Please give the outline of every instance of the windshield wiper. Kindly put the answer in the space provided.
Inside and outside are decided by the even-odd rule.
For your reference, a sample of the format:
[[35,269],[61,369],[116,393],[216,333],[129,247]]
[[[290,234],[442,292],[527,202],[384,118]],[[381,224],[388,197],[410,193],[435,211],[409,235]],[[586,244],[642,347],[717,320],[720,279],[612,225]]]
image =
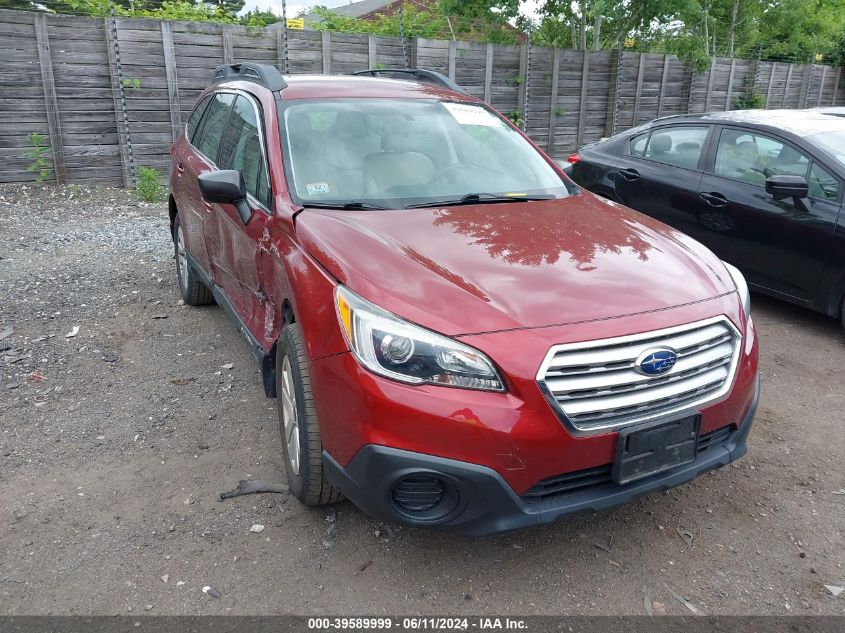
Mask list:
[[507,195],[484,193],[471,193],[465,195],[458,199],[445,200],[415,204],[406,206],[405,208],[419,208],[478,204],[533,201],[554,199],[555,195],[547,194],[521,195]]
[[302,206],[306,207],[332,209],[351,210],[387,210],[390,208],[368,202],[356,201],[350,201],[348,202],[304,202]]

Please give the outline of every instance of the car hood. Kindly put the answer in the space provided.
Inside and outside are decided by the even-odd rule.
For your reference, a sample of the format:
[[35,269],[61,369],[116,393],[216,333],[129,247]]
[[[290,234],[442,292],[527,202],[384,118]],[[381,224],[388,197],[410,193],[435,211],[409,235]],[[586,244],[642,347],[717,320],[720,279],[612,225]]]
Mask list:
[[563,199],[540,201],[387,211],[351,211],[306,209],[296,217],[296,230],[304,247],[338,280],[369,301],[418,324],[449,335],[466,334],[565,324],[649,312],[702,301],[736,290],[720,260],[696,241],[646,216],[584,191]]

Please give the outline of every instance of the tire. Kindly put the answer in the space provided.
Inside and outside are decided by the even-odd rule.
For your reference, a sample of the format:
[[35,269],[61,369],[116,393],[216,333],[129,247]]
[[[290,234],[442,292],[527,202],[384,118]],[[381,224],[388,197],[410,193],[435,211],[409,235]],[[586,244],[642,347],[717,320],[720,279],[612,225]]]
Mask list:
[[213,295],[209,288],[201,281],[188,260],[179,213],[174,218],[173,235],[177,273],[177,280],[181,296],[186,304],[193,306],[208,305],[214,303]]
[[277,345],[276,358],[276,400],[283,454],[289,487],[293,495],[307,506],[317,506],[335,502],[341,499],[340,493],[333,489],[323,473],[322,444],[311,388],[310,369],[300,327],[295,322],[285,326]]

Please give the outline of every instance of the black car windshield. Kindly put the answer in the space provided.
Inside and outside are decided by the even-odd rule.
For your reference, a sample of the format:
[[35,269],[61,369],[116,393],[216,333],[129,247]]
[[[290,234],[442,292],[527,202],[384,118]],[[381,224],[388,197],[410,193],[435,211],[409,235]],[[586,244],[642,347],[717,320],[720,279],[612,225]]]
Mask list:
[[286,148],[288,177],[294,197],[301,203],[352,209],[376,206],[395,209],[413,206],[460,203],[477,194],[479,201],[500,202],[565,197],[570,193],[562,178],[524,138],[497,115],[482,105],[424,99],[380,99],[345,99],[293,102],[280,110],[280,122]]
[[808,135],[806,139],[812,143],[822,148],[831,154],[838,162],[840,167],[845,167],[845,131],[827,131],[827,132]]

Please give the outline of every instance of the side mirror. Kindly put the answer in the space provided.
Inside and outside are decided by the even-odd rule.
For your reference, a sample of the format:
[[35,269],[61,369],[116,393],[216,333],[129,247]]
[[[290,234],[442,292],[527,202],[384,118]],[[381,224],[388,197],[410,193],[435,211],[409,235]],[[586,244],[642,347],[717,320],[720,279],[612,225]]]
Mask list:
[[554,162],[566,175],[571,177],[572,175],[573,164],[566,160],[560,159],[555,159]]
[[198,178],[199,187],[202,198],[209,203],[229,204],[234,205],[242,222],[246,224],[252,216],[252,211],[247,202],[246,197],[247,193],[242,174],[236,170],[219,170],[201,174]]
[[776,200],[782,200],[790,197],[802,200],[808,196],[808,184],[805,178],[800,176],[786,175],[773,175],[766,180],[765,186],[767,193],[771,194]]

